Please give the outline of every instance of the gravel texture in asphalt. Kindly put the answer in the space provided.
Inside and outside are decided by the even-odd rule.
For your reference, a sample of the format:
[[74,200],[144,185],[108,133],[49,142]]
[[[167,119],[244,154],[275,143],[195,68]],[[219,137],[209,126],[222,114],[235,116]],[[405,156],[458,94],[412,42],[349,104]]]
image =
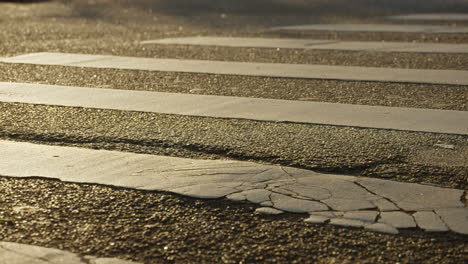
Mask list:
[[[9,103],[0,103],[0,138],[44,143],[116,150],[191,158],[249,160],[317,170],[323,172],[350,174],[393,179],[403,181],[432,183],[449,187],[466,188],[468,169],[466,162],[468,151],[468,141],[466,136],[341,127],[291,123],[263,122],[247,120],[222,119],[121,111]],[[442,143],[452,145],[454,149],[448,149],[435,146]]]
[[342,228],[326,225],[311,225],[304,222],[306,216],[289,214],[268,217],[254,214],[254,206],[247,203],[234,203],[223,200],[202,201],[165,193],[137,191],[85,184],[74,184],[42,179],[12,179],[3,176],[0,180],[0,240],[38,245],[68,250],[77,253],[102,257],[115,257],[149,263],[426,263],[462,263],[467,259],[468,237],[445,233],[426,233],[408,230],[396,236],[367,232],[358,229]]

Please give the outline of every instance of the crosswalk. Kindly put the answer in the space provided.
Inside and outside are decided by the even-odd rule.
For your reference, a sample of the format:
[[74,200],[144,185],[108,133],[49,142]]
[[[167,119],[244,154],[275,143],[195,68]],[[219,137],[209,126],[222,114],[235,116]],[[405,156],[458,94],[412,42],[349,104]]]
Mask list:
[[[0,141],[5,158],[0,164],[0,174],[19,177],[37,176],[59,178],[65,181],[99,183],[139,189],[168,191],[198,198],[225,198],[236,201],[247,200],[262,206],[257,212],[274,214],[284,212],[309,213],[308,223],[329,223],[335,225],[361,227],[367,230],[396,234],[399,229],[418,227],[427,231],[450,231],[468,235],[468,211],[465,202],[466,192],[462,190],[352,176],[318,174],[311,171],[279,166],[233,161],[205,161],[63,147],[49,147],[26,143]],[[451,134],[468,135],[468,112],[440,110],[341,104],[222,96],[181,94],[23,83],[0,83],[0,102],[6,102],[148,112],[181,115],[329,125]],[[435,84],[468,85],[468,72],[459,70],[429,70],[343,66],[187,60],[59,53],[32,53],[0,60],[4,63],[171,72],[179,72],[286,78],[321,79]],[[146,41],[142,44],[218,45],[236,47],[256,47],[361,51],[463,53],[468,52],[467,45],[363,42],[332,42],[320,40],[309,40],[242,38],[182,38]],[[468,33],[468,27],[413,25],[327,25],[280,26],[272,30],[306,30],[450,33]]]

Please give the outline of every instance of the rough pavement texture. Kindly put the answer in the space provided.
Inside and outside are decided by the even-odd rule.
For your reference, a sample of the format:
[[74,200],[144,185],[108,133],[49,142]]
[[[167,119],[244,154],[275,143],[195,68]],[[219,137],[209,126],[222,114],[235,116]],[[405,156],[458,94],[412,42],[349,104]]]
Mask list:
[[[313,171],[280,166],[264,165],[247,162],[182,159],[169,157],[63,147],[56,147],[8,141],[0,141],[2,151],[3,161],[0,165],[0,175],[16,177],[46,177],[71,182],[95,183],[130,188],[158,191],[167,191],[196,198],[215,199],[236,195],[235,201],[245,200],[258,204],[269,202],[273,208],[287,212],[312,214],[323,211],[343,212],[343,216],[330,219],[331,224],[359,227],[375,222],[378,215],[381,217],[378,221],[397,228],[415,228],[416,224],[412,215],[403,211],[435,211],[453,232],[468,235],[468,209],[462,200],[465,194],[463,190],[452,189],[409,183],[404,183],[361,177],[344,176],[329,174],[320,174]],[[390,212],[384,207],[380,207],[382,201],[393,204],[398,208]],[[359,213],[355,210],[367,210]]]
[[[400,232],[398,236],[368,232],[358,229],[337,227],[330,225],[312,225],[304,222],[305,216],[286,214],[271,216],[255,215],[255,208],[251,203],[216,200],[201,201],[171,194],[128,190],[85,184],[73,184],[50,180],[34,179],[15,179],[0,177],[0,240],[38,245],[62,249],[85,255],[126,259],[147,263],[202,263],[238,263],[242,261],[246,263],[329,263],[334,261],[340,263],[462,263],[466,259],[467,237],[448,233],[426,233],[410,230]],[[11,208],[26,205],[38,208],[34,213],[17,213]]]
[[73,264],[137,264],[136,262],[126,261],[113,258],[97,258],[89,256],[81,256],[65,251],[54,249],[21,244],[8,242],[0,242],[0,264]]

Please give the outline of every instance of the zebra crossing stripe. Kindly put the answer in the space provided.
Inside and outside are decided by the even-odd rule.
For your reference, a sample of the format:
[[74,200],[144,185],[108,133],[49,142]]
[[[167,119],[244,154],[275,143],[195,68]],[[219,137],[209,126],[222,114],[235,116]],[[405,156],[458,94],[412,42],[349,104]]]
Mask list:
[[61,250],[53,248],[48,248],[11,242],[0,241],[0,259],[2,264],[10,263],[11,264],[34,264],[55,263],[78,264],[87,264],[91,263],[100,264],[138,264],[140,263],[114,258],[100,258],[87,255],[85,256],[73,253],[69,251]]
[[412,14],[400,15],[390,16],[387,18],[398,20],[418,20],[431,21],[429,20],[438,21],[461,21],[468,20],[468,14],[466,13],[430,13],[426,14]]
[[457,134],[468,135],[468,112],[460,111],[407,108],[374,106],[283,100],[233,97],[227,96],[198,95],[109,89],[15,83],[0,83],[0,101],[26,103],[122,110],[209,117],[243,119],[269,121],[306,123],[371,128]]
[[290,78],[323,79],[390,82],[419,83],[448,84],[455,85],[468,85],[468,71],[454,70],[432,70],[389,68],[344,66],[294,64],[261,63],[196,60],[165,59],[96,55],[69,54],[63,53],[34,53],[10,58],[1,59],[0,62],[66,66],[121,69],[173,72],[204,73],[212,74],[235,75]]
[[250,48],[275,48],[298,49],[331,50],[358,51],[400,52],[436,53],[468,53],[468,44],[452,44],[403,42],[376,42],[366,41],[362,42],[358,41],[319,40],[315,39],[272,38],[251,38],[229,37],[185,37],[183,38],[170,38],[144,41],[140,44],[196,45],[205,46],[245,47]]
[[386,24],[309,24],[305,25],[299,25],[285,26],[275,27],[271,30],[281,30],[304,31],[338,31],[361,32],[384,32],[407,33],[468,33],[468,27],[466,26],[435,25],[408,25]]

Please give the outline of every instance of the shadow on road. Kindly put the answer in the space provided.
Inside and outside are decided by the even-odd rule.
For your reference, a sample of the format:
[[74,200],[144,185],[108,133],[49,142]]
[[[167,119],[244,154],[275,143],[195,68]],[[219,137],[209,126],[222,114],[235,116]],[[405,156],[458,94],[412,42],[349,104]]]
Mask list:
[[351,0],[235,0],[88,0],[55,0],[72,7],[76,16],[88,19],[105,19],[115,15],[120,10],[131,8],[158,14],[190,18],[197,17],[197,23],[212,23],[213,21],[204,21],[203,17],[222,14],[245,16],[248,21],[248,16],[266,17],[291,16],[311,17],[326,16],[370,17],[417,12],[468,12],[468,0]]
[[[468,12],[468,0],[338,0],[50,0],[49,2],[59,3],[67,8],[63,15],[63,17],[105,21],[123,23],[129,22],[144,23],[152,23],[154,16],[168,16],[187,20],[193,24],[209,25],[228,24],[228,21],[221,22],[218,17],[235,16],[237,25],[271,25],[307,22],[320,23],[329,22],[331,17],[369,18],[397,14],[420,12]],[[2,2],[23,4],[30,3],[45,2],[49,0],[0,0]],[[61,16],[58,10],[50,16]]]

